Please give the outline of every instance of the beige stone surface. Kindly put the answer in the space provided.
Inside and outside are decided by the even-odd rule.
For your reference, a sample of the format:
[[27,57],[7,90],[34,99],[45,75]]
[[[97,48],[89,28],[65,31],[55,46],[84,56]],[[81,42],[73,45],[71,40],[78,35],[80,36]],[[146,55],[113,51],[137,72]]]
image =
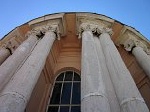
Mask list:
[[94,41],[93,35],[91,31],[84,31],[82,34],[82,50],[81,67],[81,111],[84,112],[110,112],[110,107],[108,99],[106,93],[106,91],[102,76],[102,72],[100,64],[98,59],[98,55],[96,51],[96,47]]
[[10,55],[10,51],[8,49],[4,48],[0,48],[0,66]]
[[[49,32],[46,33],[42,40],[38,43],[34,49],[31,54],[20,69],[15,73],[13,77],[9,82],[5,88],[2,92],[0,96],[0,112],[24,112],[24,110],[31,95],[33,89],[36,83],[43,68],[47,57],[54,41],[56,36],[55,36],[54,32],[49,31]],[[19,107],[18,105],[19,103]],[[6,99],[8,100],[5,100]]]
[[16,71],[18,68],[27,57],[30,53],[32,49],[36,43],[37,42],[37,38],[33,35],[30,35],[28,39],[21,44],[9,58],[7,58],[7,59],[0,67],[0,92],[2,89],[10,79]]
[[124,112],[149,112],[149,111],[146,105],[137,88],[134,81],[131,76],[131,75],[125,65],[119,53],[110,37],[111,36],[107,33],[102,33],[100,37],[100,40],[104,54],[106,59],[106,63],[109,71],[110,73],[111,79],[113,83],[117,97],[119,101],[121,107],[121,111]]
[[132,52],[139,64],[141,66],[148,76],[150,79],[150,57],[144,52],[146,51],[142,51],[144,50],[140,47],[136,47],[134,48],[133,48]]
[[[85,13],[80,13],[76,12],[72,13],[68,12],[70,13],[51,14],[40,17],[32,20],[16,28],[5,36],[4,38],[0,40],[0,47],[6,44],[11,42],[11,45],[7,47],[12,49],[12,54],[18,46],[18,45],[22,43],[26,38],[25,34],[30,30],[38,27],[42,27],[51,23],[55,22],[60,22],[59,28],[61,33],[61,41],[55,41],[49,54],[47,58],[46,63],[44,67],[44,78],[39,80],[44,80],[49,84],[53,84],[57,75],[63,71],[69,70],[73,70],[80,74],[81,67],[81,63],[82,39],[77,39],[78,36],[78,32],[80,24],[88,22],[95,23],[100,23],[97,25],[104,26],[107,28],[111,28],[113,30],[113,34],[111,38],[119,51],[123,59],[135,82],[150,110],[150,97],[149,93],[150,89],[150,78],[146,74],[143,69],[137,61],[132,53],[125,51],[122,45],[126,39],[134,39],[134,38],[138,39],[141,44],[141,41],[145,51],[148,53],[146,49],[150,49],[150,44],[148,40],[147,40],[135,29],[127,26],[118,21],[101,14]],[[32,91],[32,96],[29,98],[32,103],[28,103],[26,110],[28,112],[45,112],[49,98],[53,87],[49,87],[45,88],[45,93],[43,90],[46,85],[39,86],[40,81],[36,85],[37,91]],[[106,73],[103,78],[106,90],[106,96],[110,104],[110,108],[112,112],[118,112],[119,108],[117,107],[117,103],[118,97],[116,98],[113,93],[113,89],[114,85],[109,82],[109,77]],[[92,105],[96,106],[100,104],[95,104],[99,99],[104,100],[99,93],[92,93],[86,96],[88,100],[85,100],[85,106],[90,105],[90,108],[93,108]],[[11,92],[5,95],[11,94],[8,96],[3,97],[1,100],[6,103],[10,101],[10,97],[14,97],[14,101],[15,100],[22,103],[18,103],[14,104],[19,106],[18,107],[25,104],[25,99],[20,99],[20,102],[18,98],[23,98],[24,96]],[[122,104],[129,103],[132,99],[132,102],[139,100],[134,102],[136,103],[142,99],[136,99],[130,98],[125,100],[124,100]],[[100,63],[103,72],[103,69],[107,73],[107,67],[104,66],[105,62],[103,58]],[[93,29],[93,33],[97,35],[97,31],[101,31],[97,29]],[[122,91],[126,91],[126,87],[122,86]],[[122,74],[122,70],[118,71],[120,73],[115,74]],[[120,80],[120,75],[118,75],[117,79]],[[128,94],[128,88],[127,93],[122,92],[124,96],[124,94]],[[111,77],[112,73],[108,71]],[[14,108],[11,104],[10,108]],[[127,43],[126,46],[130,47]],[[118,69],[113,67],[114,70]],[[128,83],[128,79],[127,82],[125,80],[124,82]],[[22,66],[22,63],[18,66]],[[87,96],[93,96],[90,98]],[[100,55],[98,54],[98,59]],[[109,55],[108,57],[112,59]],[[113,64],[109,66],[114,66]],[[111,82],[113,80],[110,78]],[[25,83],[22,87],[26,85]],[[134,110],[137,111],[138,108]],[[101,52],[97,52],[97,53],[102,53]],[[120,46],[120,42],[122,42],[121,44]],[[16,43],[17,41],[19,44]],[[116,62],[119,63],[119,61]],[[120,104],[120,99],[119,102]]]
[[98,37],[95,36],[94,38],[95,42],[95,47],[96,45],[99,60],[101,68],[102,68],[102,75],[104,82],[106,90],[108,101],[109,99],[110,107],[112,112],[120,112],[120,108],[118,100],[113,86],[112,82],[110,78],[111,72],[110,74],[106,65],[105,59],[102,48],[101,44]]

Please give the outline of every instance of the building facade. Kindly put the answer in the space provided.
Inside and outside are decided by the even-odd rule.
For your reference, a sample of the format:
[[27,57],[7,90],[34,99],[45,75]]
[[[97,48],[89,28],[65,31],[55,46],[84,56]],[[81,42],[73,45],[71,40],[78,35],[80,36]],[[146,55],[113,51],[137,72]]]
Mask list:
[[150,42],[141,34],[135,29],[103,15],[90,13],[73,12],[75,13],[61,13],[46,15],[32,20],[14,29],[6,35],[0,41],[0,112],[149,112],[150,106]]

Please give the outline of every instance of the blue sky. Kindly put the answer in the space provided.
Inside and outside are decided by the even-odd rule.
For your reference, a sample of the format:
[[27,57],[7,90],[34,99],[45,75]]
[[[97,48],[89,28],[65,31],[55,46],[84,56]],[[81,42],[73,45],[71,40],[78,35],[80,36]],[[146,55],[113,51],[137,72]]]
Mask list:
[[72,1],[68,0],[60,0],[56,1],[52,0],[12,0],[14,1],[8,0],[1,0],[1,4],[0,11],[1,15],[0,16],[0,38],[1,38],[17,26],[18,26],[35,18],[48,14],[62,12],[90,12],[102,14],[117,20],[123,23],[133,27],[140,31],[144,36],[150,40],[150,0],[99,0],[76,0]]

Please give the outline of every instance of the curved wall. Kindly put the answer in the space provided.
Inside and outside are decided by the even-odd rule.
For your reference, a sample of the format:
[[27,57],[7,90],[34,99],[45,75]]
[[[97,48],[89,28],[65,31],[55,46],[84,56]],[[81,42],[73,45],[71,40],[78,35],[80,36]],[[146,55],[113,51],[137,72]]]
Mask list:
[[38,29],[43,26],[50,24],[57,23],[59,23],[60,34],[61,34],[60,40],[55,40],[55,41],[50,52],[48,56],[44,67],[36,85],[32,93],[30,100],[27,105],[26,110],[28,112],[44,112],[53,86],[54,80],[58,73],[62,71],[69,70],[74,70],[80,74],[81,68],[81,39],[78,39],[79,33],[79,25],[83,22],[88,22],[97,23],[105,27],[111,28],[113,32],[112,39],[116,46],[120,54],[131,74],[138,88],[146,102],[149,108],[150,108],[150,80],[142,68],[138,63],[132,53],[125,50],[123,46],[125,46],[125,44],[124,44],[128,39],[132,38],[141,41],[145,48],[145,49],[149,50],[150,46],[150,45],[149,41],[133,28],[125,25],[111,18],[102,15],[90,13],[60,13],[56,14],[52,14],[37,18],[26,23],[20,26],[19,26],[6,35],[0,42],[0,47],[4,47],[3,48],[7,47],[12,50],[12,54],[17,48],[27,37],[25,36],[27,32],[33,29]]

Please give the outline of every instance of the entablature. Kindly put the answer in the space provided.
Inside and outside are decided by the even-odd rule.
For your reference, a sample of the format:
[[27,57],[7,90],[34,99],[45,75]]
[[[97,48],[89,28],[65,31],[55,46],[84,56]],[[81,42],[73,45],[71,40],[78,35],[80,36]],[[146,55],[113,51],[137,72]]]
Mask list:
[[76,31],[78,36],[79,34],[79,38],[82,36],[80,36],[83,30],[91,30],[92,32],[96,32],[97,34],[101,34],[103,32],[108,32],[111,36],[112,34],[112,29],[111,29],[113,25],[114,21],[113,19],[105,17],[106,16],[100,15],[89,13],[76,13]]
[[12,30],[9,34],[5,36],[6,37],[2,39],[0,43],[0,47],[1,47],[11,50],[11,53],[13,53],[18,46],[22,43],[20,31],[19,33],[19,27],[16,27],[16,28]]
[[125,25],[124,26],[121,32],[120,33],[119,37],[117,38],[117,42],[116,42],[118,46],[121,45],[123,45],[126,50],[128,51],[132,51],[133,48],[137,46],[141,47],[147,54],[150,54],[150,42],[142,35],[134,29]]
[[66,14],[62,13],[59,13],[61,14],[46,15],[42,17],[35,19],[29,22],[28,23],[32,30],[33,29],[37,29],[35,30],[40,29],[43,27],[51,25],[58,25],[60,32],[61,36],[65,36],[66,34],[66,24],[64,15]]
[[[75,12],[73,14],[76,20],[72,19],[73,18],[67,19],[67,13],[63,13],[51,14],[40,17],[32,20],[22,25],[15,28],[2,39],[1,39],[0,43],[0,47],[4,46],[7,47],[14,46],[10,48],[17,48],[17,45],[22,43],[27,37],[24,35],[27,34],[27,31],[43,29],[43,27],[52,26],[59,26],[56,28],[53,29],[55,29],[55,33],[57,32],[57,37],[59,38],[63,36],[71,36],[75,34],[69,35],[70,31],[71,32],[70,28],[72,28],[72,30],[76,30],[76,34],[75,36],[81,34],[81,33],[83,30],[87,30],[89,28],[92,32],[101,33],[105,30],[106,32],[110,31],[108,32],[112,35],[112,33],[111,28],[113,31],[114,35],[112,36],[114,40],[115,40],[115,44],[119,46],[120,45],[125,45],[124,43],[128,40],[132,38],[134,38],[133,40],[141,41],[139,42],[143,44],[139,44],[146,47],[143,48],[146,49],[150,49],[150,42],[141,34],[137,30],[133,28],[118,22],[118,21],[115,20],[106,16],[99,14],[84,12]],[[70,29],[67,29],[68,25],[67,24],[67,20],[75,23],[71,25],[73,26],[68,28]],[[114,24],[117,23],[122,27],[119,30],[117,25]],[[138,43],[136,42],[134,41],[134,43]],[[144,51],[148,52],[147,50]],[[117,35],[117,36],[115,35],[116,33]],[[13,42],[11,41],[14,40]],[[10,44],[11,42],[11,46]]]

